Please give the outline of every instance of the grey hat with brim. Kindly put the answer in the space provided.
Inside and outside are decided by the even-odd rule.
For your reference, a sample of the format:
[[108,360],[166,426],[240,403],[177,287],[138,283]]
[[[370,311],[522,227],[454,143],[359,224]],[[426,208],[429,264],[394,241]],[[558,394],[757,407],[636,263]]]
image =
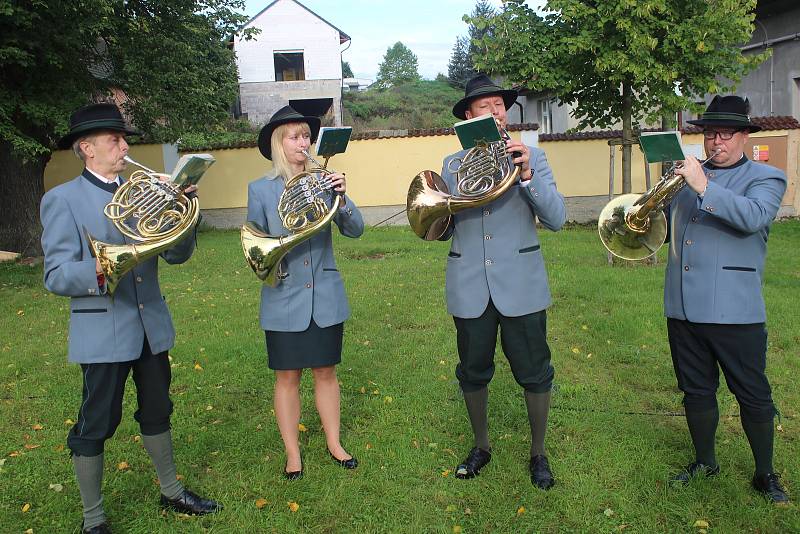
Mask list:
[[291,123],[307,123],[311,131],[311,143],[315,142],[320,129],[321,120],[317,117],[309,116],[305,116],[301,114],[288,105],[286,105],[275,113],[261,130],[258,137],[258,148],[262,155],[268,160],[272,160],[271,153],[271,140],[272,134],[276,128],[284,124]]
[[466,112],[470,104],[474,99],[485,96],[497,95],[502,97],[507,111],[514,103],[518,96],[517,90],[505,89],[497,85],[485,74],[479,74],[468,81],[465,88],[465,96],[455,104],[452,110],[453,115],[461,119],[466,119]]
[[78,139],[96,131],[106,130],[122,132],[126,135],[142,135],[142,133],[131,128],[127,125],[119,109],[115,104],[107,103],[98,103],[85,106],[75,111],[70,118],[70,131],[58,141],[57,146],[62,149],[67,149]]
[[706,111],[702,114],[700,119],[688,120],[688,123],[699,126],[715,126],[732,128],[737,129],[747,129],[751,132],[756,132],[762,129],[760,126],[753,124],[749,115],[750,108],[749,100],[734,95],[722,96],[716,95],[709,105]]

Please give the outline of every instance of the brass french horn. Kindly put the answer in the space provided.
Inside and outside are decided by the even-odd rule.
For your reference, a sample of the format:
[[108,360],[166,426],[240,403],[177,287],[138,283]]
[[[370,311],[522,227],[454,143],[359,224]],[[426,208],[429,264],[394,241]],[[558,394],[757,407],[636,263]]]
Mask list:
[[[633,194],[624,194],[608,202],[602,210],[598,219],[598,231],[602,243],[611,254],[626,260],[643,260],[655,254],[664,243],[667,233],[667,220],[663,211],[686,184],[684,178],[675,172],[683,164],[679,162],[673,164],[650,190],[640,196]],[[707,164],[719,151],[714,151],[710,157],[703,161],[701,165]]]
[[206,170],[215,160],[210,154],[193,154],[182,157],[172,175],[156,172],[125,156],[126,161],[140,168],[132,173],[131,177],[117,189],[111,201],[104,208],[104,214],[126,238],[134,243],[111,244],[103,242],[92,237],[86,228],[83,229],[92,255],[97,258],[106,281],[106,289],[112,295],[123,276],[139,264],[182,241],[192,230],[198,221],[200,213],[198,198],[187,198],[184,192],[185,188],[198,182]]
[[281,261],[290,250],[319,232],[331,222],[341,205],[343,196],[333,191],[329,176],[334,173],[326,168],[328,159],[321,165],[304,149],[303,154],[316,166],[309,170],[296,174],[287,181],[278,203],[278,212],[283,225],[291,232],[286,235],[270,235],[251,221],[246,222],[241,228],[240,237],[245,258],[249,266],[262,281],[272,287],[276,287],[285,274],[281,270]]
[[501,134],[501,141],[479,143],[468,151],[463,157],[450,160],[447,170],[456,175],[457,194],[451,194],[446,184],[439,174],[430,170],[425,170],[416,175],[409,186],[407,197],[407,215],[410,226],[417,236],[426,240],[436,240],[444,234],[450,223],[452,215],[463,210],[485,205],[499,198],[514,185],[520,172],[520,165],[515,165],[509,160],[506,148],[506,142],[510,137],[505,129],[498,124]]

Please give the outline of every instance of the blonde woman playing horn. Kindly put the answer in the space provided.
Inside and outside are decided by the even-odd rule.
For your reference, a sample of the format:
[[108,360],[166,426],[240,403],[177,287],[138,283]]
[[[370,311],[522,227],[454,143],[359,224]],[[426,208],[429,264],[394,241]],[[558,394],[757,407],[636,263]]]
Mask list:
[[[299,387],[303,369],[310,368],[313,376],[316,405],[325,434],[329,454],[337,464],[347,469],[355,469],[359,462],[345,450],[340,441],[340,392],[335,367],[341,360],[343,325],[350,313],[343,282],[334,261],[331,229],[330,224],[289,251],[282,262],[280,280],[276,287],[263,286],[261,295],[260,324],[265,331],[269,367],[275,371],[274,409],[287,456],[283,474],[292,481],[304,475],[299,445],[300,399]],[[285,106],[274,114],[259,134],[258,145],[262,155],[273,162],[273,171],[248,185],[248,220],[257,224],[271,235],[283,235],[291,233],[283,224],[277,207],[287,179],[307,169],[307,151],[318,135],[320,127],[320,119],[302,115],[289,106]],[[363,234],[364,224],[361,214],[351,199],[345,196],[333,221],[344,236],[356,238]],[[344,195],[346,188],[345,175],[334,173],[328,176],[336,193]]]

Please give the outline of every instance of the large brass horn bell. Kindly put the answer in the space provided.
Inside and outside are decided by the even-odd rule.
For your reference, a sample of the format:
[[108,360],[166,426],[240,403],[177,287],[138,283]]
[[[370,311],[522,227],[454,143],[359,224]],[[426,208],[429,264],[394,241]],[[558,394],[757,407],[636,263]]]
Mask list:
[[140,167],[130,178],[117,189],[111,201],[104,207],[104,213],[121,233],[133,243],[111,244],[93,238],[86,228],[83,229],[92,255],[98,260],[105,279],[107,292],[112,295],[121,279],[137,265],[182,241],[192,230],[201,216],[197,197],[189,199],[183,192],[188,186],[196,184],[215,159],[210,154],[192,154],[181,157],[172,176],[158,173],[125,156],[126,161]]

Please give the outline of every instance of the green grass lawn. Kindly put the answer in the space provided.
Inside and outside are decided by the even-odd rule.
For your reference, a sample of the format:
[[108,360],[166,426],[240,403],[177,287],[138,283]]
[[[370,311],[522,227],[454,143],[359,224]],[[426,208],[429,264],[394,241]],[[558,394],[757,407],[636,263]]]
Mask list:
[[[301,444],[306,476],[297,482],[283,480],[284,453],[272,410],[273,374],[267,369],[263,334],[257,322],[260,283],[245,264],[236,231],[200,233],[197,254],[183,266],[162,265],[162,284],[179,336],[173,351],[173,431],[178,469],[188,487],[224,502],[225,510],[214,517],[188,518],[160,512],[155,473],[137,436],[134,387],[129,383],[122,425],[106,446],[105,508],[114,532],[148,533],[159,532],[698,532],[695,521],[707,521],[711,532],[799,532],[800,518],[796,507],[776,509],[748,487],[754,465],[738,417],[738,405],[723,385],[719,395],[722,418],[717,439],[722,475],[675,489],[665,483],[670,473],[693,458],[669,354],[662,308],[664,252],[657,266],[608,265],[594,228],[572,227],[557,233],[541,232],[553,296],[548,323],[556,377],[547,447],[558,485],[547,493],[532,487],[527,472],[529,432],[522,394],[498,348],[497,371],[490,390],[490,428],[494,451],[492,463],[474,481],[455,480],[452,471],[471,446],[471,434],[453,369],[457,361],[454,328],[444,303],[444,273],[448,243],[423,243],[406,228],[369,229],[359,241],[336,236],[337,261],[345,280],[353,314],[346,324],[344,355],[341,366],[343,443],[360,461],[359,469],[348,473],[330,460],[313,402],[310,375],[304,376]],[[81,522],[80,499],[64,441],[80,402],[81,381],[78,368],[65,362],[69,300],[45,292],[40,268],[3,264],[0,273],[0,532],[73,532]],[[800,501],[799,401],[800,351],[800,220],[774,224],[770,238],[765,287],[769,321],[768,372],[783,419],[775,438],[776,465],[795,501]]]

